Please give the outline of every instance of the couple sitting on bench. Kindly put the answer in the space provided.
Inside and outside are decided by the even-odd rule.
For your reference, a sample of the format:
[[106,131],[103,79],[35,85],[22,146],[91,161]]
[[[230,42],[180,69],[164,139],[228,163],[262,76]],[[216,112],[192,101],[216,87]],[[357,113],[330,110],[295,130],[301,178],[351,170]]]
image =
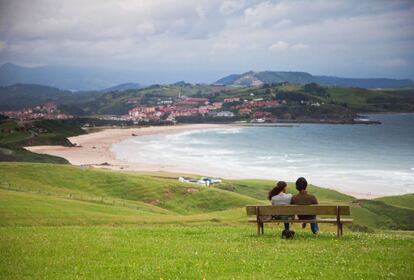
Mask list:
[[[307,193],[306,189],[308,184],[305,178],[301,177],[296,180],[296,189],[298,190],[298,194],[294,195],[287,193],[287,184],[283,181],[279,181],[276,186],[269,193],[268,197],[271,201],[272,205],[287,205],[291,204],[298,205],[306,205],[319,204],[315,196]],[[295,219],[293,215],[279,216],[272,216],[272,220],[285,220],[287,221],[284,225],[285,229],[282,234],[282,236],[288,238],[293,237],[294,233],[293,231],[290,231],[290,225],[288,221]],[[299,220],[315,220],[316,216],[314,215],[298,215]],[[317,223],[311,223],[311,231],[315,234],[317,234],[319,230]],[[306,228],[306,223],[303,223],[301,227]]]

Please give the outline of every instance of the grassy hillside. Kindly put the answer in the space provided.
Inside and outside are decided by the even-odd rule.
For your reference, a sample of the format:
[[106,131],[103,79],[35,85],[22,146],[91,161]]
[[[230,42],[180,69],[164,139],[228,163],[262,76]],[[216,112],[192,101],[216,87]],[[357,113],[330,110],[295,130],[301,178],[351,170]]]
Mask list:
[[343,105],[350,109],[360,112],[414,112],[414,90],[389,90],[385,91],[381,90],[372,90],[356,88],[343,88],[335,87],[329,89],[329,96],[328,101]]
[[414,209],[414,194],[408,194],[404,195],[394,196],[384,197],[376,199],[378,201],[382,201],[390,205],[412,209]]
[[0,144],[10,144],[18,142],[24,141],[31,138],[32,134],[28,131],[24,131],[16,130],[20,127],[17,122],[13,120],[6,119],[4,120],[0,120],[0,131],[6,129],[10,129],[14,131],[11,133],[0,132]]
[[354,208],[353,209],[355,214],[357,218],[357,224],[373,227],[371,228],[391,229],[414,230],[414,211],[411,209],[394,206],[381,201],[367,200],[356,200],[353,204]]
[[47,163],[66,164],[70,163],[65,159],[60,157],[43,154],[39,154],[31,152],[25,149],[18,147],[4,145],[0,145],[0,162],[30,162]]
[[[33,133],[33,137],[30,138],[23,141],[17,142],[14,144],[19,145],[29,146],[40,145],[62,145],[66,146],[71,144],[67,137],[78,135],[85,134],[85,131],[81,129],[81,127],[72,123],[72,120],[48,120],[37,120],[32,122],[28,129],[29,131]],[[38,133],[39,130],[44,130],[46,133]]]
[[217,187],[209,188],[180,183],[170,175],[123,173],[64,165],[21,163],[0,163],[0,278],[5,279],[121,279],[274,279],[275,275],[285,279],[332,279],[340,275],[342,279],[413,279],[414,271],[414,234],[410,232],[378,230],[381,228],[393,228],[397,223],[400,229],[412,223],[413,210],[381,201],[358,200],[338,192],[311,186],[309,190],[317,195],[321,203],[351,204],[352,214],[360,231],[365,225],[377,229],[375,233],[358,233],[346,229],[344,237],[339,240],[335,238],[335,229],[329,225],[321,225],[321,235],[315,236],[297,226],[295,239],[287,241],[280,238],[281,225],[266,225],[264,236],[257,237],[255,225],[247,224],[244,206],[248,204],[266,204],[266,193],[275,183],[263,180],[227,180]]
[[30,194],[44,195],[48,198],[52,197],[85,201],[94,203],[121,204],[141,205],[145,203],[146,205],[168,210],[175,214],[196,214],[230,209],[261,202],[259,200],[246,196],[213,188],[208,188],[182,183],[175,180],[142,175],[133,175],[101,170],[87,169],[71,166],[37,164],[3,163],[0,167],[2,176],[0,188],[7,190],[13,190]]
[[[70,120],[40,120],[20,122],[12,119],[0,120],[0,161],[5,161],[55,163],[69,163],[66,159],[49,155],[37,154],[24,149],[21,147],[36,145],[63,145],[67,146],[73,144],[66,138],[68,137],[85,133],[80,127],[80,126]],[[6,128],[8,131],[4,131]]]

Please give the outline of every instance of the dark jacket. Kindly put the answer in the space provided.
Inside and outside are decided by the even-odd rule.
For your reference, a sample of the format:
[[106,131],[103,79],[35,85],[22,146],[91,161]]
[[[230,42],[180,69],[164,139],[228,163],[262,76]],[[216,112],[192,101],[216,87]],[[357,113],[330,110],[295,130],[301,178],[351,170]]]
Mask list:
[[[318,204],[317,198],[314,195],[310,194],[309,194],[305,191],[304,191],[297,194],[292,197],[291,204],[300,205],[307,205]],[[301,219],[315,219],[316,216],[314,215],[298,215],[298,218]]]

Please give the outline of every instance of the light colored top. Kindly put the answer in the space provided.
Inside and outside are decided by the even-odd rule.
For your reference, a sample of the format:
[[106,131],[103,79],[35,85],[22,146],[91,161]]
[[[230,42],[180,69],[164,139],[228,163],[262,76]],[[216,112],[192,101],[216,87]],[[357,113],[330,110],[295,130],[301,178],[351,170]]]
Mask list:
[[272,197],[271,201],[272,205],[287,205],[291,204],[292,194],[288,193],[287,193],[282,192],[277,195]]

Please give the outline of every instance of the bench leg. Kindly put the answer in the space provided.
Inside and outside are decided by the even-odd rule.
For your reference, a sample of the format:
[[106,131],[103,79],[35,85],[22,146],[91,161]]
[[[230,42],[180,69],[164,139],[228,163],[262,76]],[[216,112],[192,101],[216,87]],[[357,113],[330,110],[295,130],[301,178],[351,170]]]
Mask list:
[[343,236],[343,225],[344,224],[340,223],[340,235]]
[[337,223],[337,238],[341,237],[340,236],[340,223]]
[[258,231],[258,235],[263,235],[264,233],[264,223],[262,222],[257,222]]

